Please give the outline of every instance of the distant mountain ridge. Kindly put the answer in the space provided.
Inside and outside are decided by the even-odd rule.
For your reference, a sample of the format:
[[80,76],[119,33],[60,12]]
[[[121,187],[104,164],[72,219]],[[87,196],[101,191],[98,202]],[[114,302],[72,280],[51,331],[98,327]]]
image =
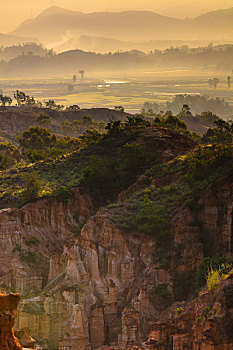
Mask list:
[[[152,51],[156,49],[160,50],[164,50],[172,46],[177,47],[185,46],[187,45],[194,48],[202,46],[206,46],[206,47],[210,44],[210,40],[197,40],[199,41],[191,40],[165,40],[133,41],[126,41],[103,37],[93,36],[88,36],[84,35],[79,37],[74,37],[63,42],[53,47],[56,53],[60,53],[66,51],[73,50],[77,49],[85,51],[89,51],[99,53],[107,53],[111,52],[135,50],[140,50],[145,52]],[[231,45],[233,41],[218,41],[212,40],[213,46],[221,45],[225,44],[227,46]]]
[[75,36],[89,35],[90,36],[103,36],[120,40],[134,39],[143,40],[147,37],[154,38],[153,31],[160,31],[164,25],[171,30],[173,26],[179,26],[182,20],[166,17],[150,11],[135,11],[113,12],[100,12],[84,14],[79,12],[63,10],[56,7],[52,7],[44,11],[38,16],[36,18],[25,21],[14,31],[10,34],[25,36],[27,32],[43,41],[41,42],[48,43],[59,42],[70,39]]
[[35,38],[29,37],[24,37],[12,35],[4,34],[0,33],[0,46],[6,47],[14,45],[24,44],[26,43],[33,42],[39,44],[39,40]]
[[44,43],[55,46],[71,39],[83,36],[92,36],[109,38],[117,40],[193,40],[199,39],[204,40],[233,40],[233,8],[215,11],[204,14],[192,19],[179,19],[160,15],[151,11],[139,11],[107,12],[83,13],[60,8],[55,6],[49,8],[33,19],[28,20],[22,23],[12,34],[20,36],[34,36]]
[[184,4],[179,5],[175,4],[172,6],[170,5],[169,7],[165,8],[158,8],[158,9],[154,11],[156,12],[166,16],[183,19],[189,17],[189,18],[193,18],[198,16],[202,14],[207,12],[207,9],[204,7],[203,6],[199,7],[194,5]]

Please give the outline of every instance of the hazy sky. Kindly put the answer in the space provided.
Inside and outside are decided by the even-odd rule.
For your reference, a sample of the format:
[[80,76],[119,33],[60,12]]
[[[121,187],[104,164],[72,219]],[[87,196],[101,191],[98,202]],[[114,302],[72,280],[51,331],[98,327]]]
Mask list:
[[[194,16],[206,11],[221,8],[233,7],[233,0],[195,0],[195,2],[192,0],[143,0],[87,0],[83,1],[73,0],[7,0],[0,0],[1,9],[0,16],[0,32],[5,33],[16,28],[22,21],[31,17],[35,17],[37,15],[43,10],[53,5],[83,12],[106,11],[137,10],[151,10],[159,12],[166,15],[173,15],[178,17],[187,16]],[[192,6],[194,8],[188,8],[188,6]]]

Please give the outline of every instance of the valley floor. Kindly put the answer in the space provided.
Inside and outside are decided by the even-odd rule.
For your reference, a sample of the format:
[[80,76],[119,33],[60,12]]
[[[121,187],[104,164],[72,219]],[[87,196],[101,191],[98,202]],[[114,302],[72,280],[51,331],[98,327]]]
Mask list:
[[[0,87],[4,92],[4,94],[11,95],[14,90],[18,89],[23,91],[41,101],[52,99],[57,103],[66,106],[76,104],[83,108],[101,107],[112,108],[117,105],[123,106],[126,112],[139,114],[145,101],[156,102],[162,106],[172,99],[175,94],[197,94],[206,95],[214,98],[218,97],[223,98],[233,106],[233,98],[232,89],[227,88],[227,73],[212,71],[207,72],[200,70],[193,71],[185,68],[182,69],[174,67],[169,69],[140,72],[132,72],[115,74],[97,73],[86,72],[84,81],[79,80],[75,83],[72,83],[72,77],[62,77],[48,78],[44,77],[29,79],[0,79]],[[220,80],[217,89],[208,87],[208,79],[212,78],[217,76]]]

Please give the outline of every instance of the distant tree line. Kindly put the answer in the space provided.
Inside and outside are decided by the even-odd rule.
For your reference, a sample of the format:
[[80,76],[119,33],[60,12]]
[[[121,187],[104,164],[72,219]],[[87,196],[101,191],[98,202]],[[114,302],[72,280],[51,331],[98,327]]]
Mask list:
[[200,115],[206,112],[210,112],[220,116],[229,116],[233,115],[233,107],[227,102],[222,98],[211,98],[207,96],[203,95],[178,94],[170,101],[165,104],[160,104],[156,102],[145,102],[142,107],[142,113],[146,113],[150,115],[158,114],[162,111],[171,111],[174,115],[178,115],[182,109],[184,105],[189,106],[189,109],[192,115]]
[[[67,73],[72,74],[77,69],[77,65],[83,68],[78,71],[82,80],[85,70],[91,71],[100,69],[111,70],[117,66],[119,70],[138,68],[167,66],[172,67],[202,67],[205,71],[209,66],[213,70],[213,66],[217,68],[228,72],[228,76],[232,69],[233,46],[231,45],[212,47],[202,47],[194,49],[186,47],[174,47],[164,50],[157,50],[151,51],[147,54],[143,52],[135,50],[103,54],[98,54],[94,52],[85,52],[81,50],[73,50],[67,51],[57,54],[50,50],[44,49],[34,44],[23,47],[16,47],[12,48],[14,54],[4,56],[6,48],[0,52],[0,74],[17,76],[24,75],[28,73],[32,74],[39,73],[51,75],[57,72]],[[218,78],[214,77],[207,83],[212,87],[217,87],[218,82]],[[226,85],[228,84],[226,75]],[[1,61],[1,54],[3,55]]]
[[[78,105],[72,105],[65,108],[64,105],[57,104],[54,100],[49,99],[48,101],[44,101],[44,103],[40,101],[38,101],[32,96],[26,95],[26,93],[22,91],[18,90],[14,93],[14,99],[17,106],[20,107],[26,106],[33,107],[37,107],[41,108],[43,107],[55,110],[62,110],[64,109],[68,111],[73,111],[81,109]],[[4,96],[2,92],[0,95],[0,106],[4,107],[12,105],[13,101],[13,99],[9,96],[5,95]]]

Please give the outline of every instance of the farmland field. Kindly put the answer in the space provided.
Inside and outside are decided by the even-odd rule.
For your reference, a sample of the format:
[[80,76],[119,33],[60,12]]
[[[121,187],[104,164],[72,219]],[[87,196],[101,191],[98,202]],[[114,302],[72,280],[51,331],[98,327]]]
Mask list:
[[[177,94],[200,94],[215,97],[223,98],[232,105],[233,103],[233,84],[230,90],[227,86],[227,78],[226,74],[211,72],[204,73],[200,71],[174,70],[169,71],[147,72],[135,74],[104,75],[94,76],[87,73],[83,81],[72,82],[72,77],[52,78],[46,78],[11,80],[0,79],[0,89],[6,94],[13,96],[14,90],[19,89],[41,101],[52,99],[56,102],[65,106],[76,104],[82,108],[101,107],[113,108],[117,105],[123,106],[127,112],[134,113],[140,112],[142,106],[145,101],[155,101],[161,104],[161,109],[164,109],[164,104]],[[216,89],[208,87],[208,78],[218,77],[220,81]]]

